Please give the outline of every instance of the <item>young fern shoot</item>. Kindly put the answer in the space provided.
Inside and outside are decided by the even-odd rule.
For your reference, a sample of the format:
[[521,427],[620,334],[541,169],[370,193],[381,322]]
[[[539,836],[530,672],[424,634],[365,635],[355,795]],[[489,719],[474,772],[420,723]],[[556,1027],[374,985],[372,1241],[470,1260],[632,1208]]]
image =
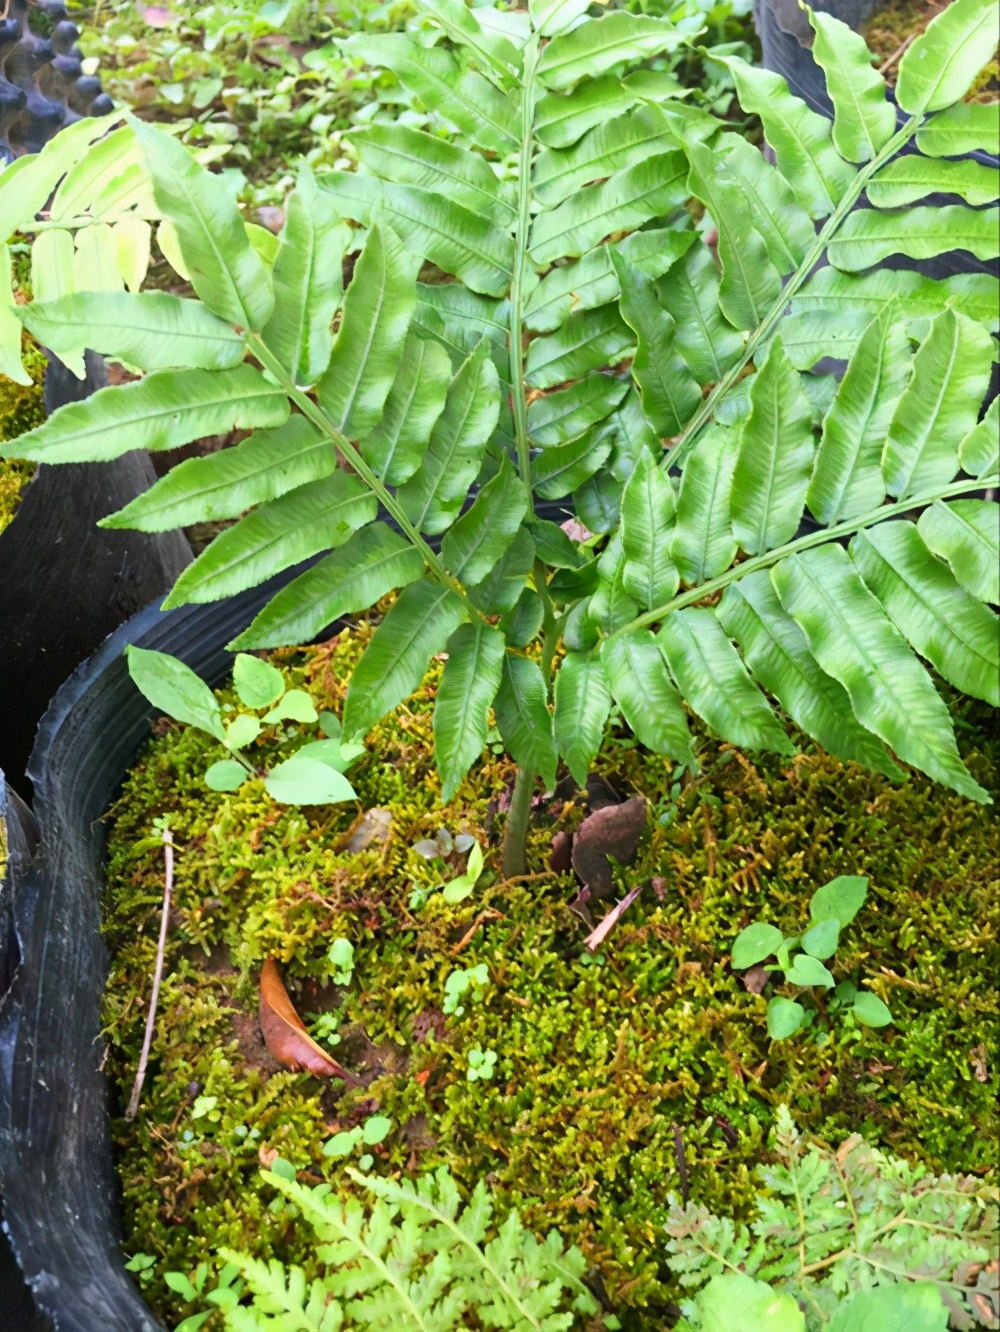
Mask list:
[[[416,689],[433,656],[447,654],[435,710],[435,751],[446,801],[484,749],[491,712],[518,771],[508,823],[506,874],[520,874],[535,782],[553,785],[560,759],[582,786],[615,704],[644,745],[677,761],[693,761],[689,710],[732,745],[792,753],[785,717],[828,751],[898,779],[905,763],[979,801],[988,797],[961,761],[947,708],[927,668],[974,698],[997,698],[997,505],[980,497],[997,480],[997,406],[977,420],[990,380],[997,312],[992,278],[931,279],[878,265],[890,255],[918,261],[958,246],[986,260],[998,254],[996,177],[967,154],[996,143],[998,107],[961,102],[994,43],[993,0],[955,0],[900,61],[894,109],[862,39],[826,14],[811,15],[835,113],[832,123],[795,98],[778,76],[725,56],[742,110],[761,116],[774,166],[719,119],[674,97],[676,82],[649,64],[690,39],[665,19],[538,0],[529,4],[530,33],[505,12],[467,8],[460,0],[419,0],[432,33],[351,37],[343,47],[360,61],[389,70],[428,115],[428,129],[378,123],[352,133],[359,169],[316,177],[303,166],[274,255],[258,252],[225,188],[175,140],[135,120],[129,127],[197,298],[85,291],[16,308],[25,325],[59,355],[76,356],[85,344],[149,373],[65,408],[4,452],[45,462],[105,460],[133,448],[165,448],[236,427],[254,432],[235,448],[182,463],[105,524],[154,531],[202,520],[236,518],[177,580],[165,606],[220,600],[321,555],[274,596],[232,647],[247,650],[306,641],[336,619],[398,593],[349,683],[343,738],[354,741]],[[579,543],[543,514],[549,501],[569,505],[591,536]],[[850,361],[842,380],[810,372],[829,354]],[[697,228],[683,205],[693,195],[706,210]],[[341,260],[360,251],[345,290]],[[919,202],[940,191],[964,203]]]

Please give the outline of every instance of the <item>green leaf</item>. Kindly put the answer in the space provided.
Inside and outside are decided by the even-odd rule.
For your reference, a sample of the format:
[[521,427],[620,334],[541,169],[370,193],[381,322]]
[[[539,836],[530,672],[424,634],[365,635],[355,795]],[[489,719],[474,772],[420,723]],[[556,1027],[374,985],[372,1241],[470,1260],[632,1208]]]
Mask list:
[[496,722],[507,749],[515,763],[531,775],[540,775],[547,790],[554,788],[557,759],[551,714],[547,706],[545,685],[540,667],[533,659],[509,653],[504,655],[501,682],[494,703]]
[[375,633],[351,678],[346,697],[342,731],[348,740],[362,739],[378,721],[418,688],[432,657],[444,649],[452,633],[467,618],[464,604],[454,592],[422,579],[404,588]]
[[400,346],[404,343],[416,300],[413,266],[391,228],[376,225],[371,228],[344,299],[341,322],[326,371],[316,390],[321,407],[341,430],[353,438],[363,436],[378,423],[397,370]]
[[836,918],[826,918],[820,920],[803,934],[801,941],[803,949],[810,957],[825,961],[834,955],[839,941],[840,924]]
[[278,703],[265,714],[263,721],[269,724],[275,724],[285,720],[290,720],[305,724],[312,724],[318,722],[318,714],[310,697],[303,689],[293,689],[285,693]]
[[[597,470],[573,490],[573,504],[577,518],[591,533],[602,534],[611,532],[617,523],[620,515],[620,506],[623,484],[610,470]],[[601,447],[611,442],[606,434]],[[595,438],[595,448],[599,441]]]
[[292,415],[284,425],[272,430],[258,431],[239,444],[200,457],[183,460],[127,506],[99,523],[101,527],[160,531],[197,523],[235,517],[258,504],[265,503],[302,485],[329,475],[336,467],[336,457],[330,442],[302,415]]
[[470,896],[482,872],[484,861],[483,851],[480,843],[476,840],[470,852],[466,871],[453,879],[443,887],[442,896],[444,900],[450,904],[456,904]]
[[543,459],[553,446],[578,439],[593,425],[606,419],[628,392],[628,381],[597,373],[580,380],[565,389],[539,397],[528,405],[528,429],[532,443],[544,447]]
[[519,529],[528,505],[528,496],[524,485],[507,456],[503,455],[498,473],[482,490],[471,507],[459,518],[445,535],[441,545],[441,553],[447,568],[464,587],[474,586],[483,580],[508,549]]
[[937,672],[961,691],[1000,707],[1000,619],[956,581],[949,568],[931,553],[912,522],[885,522],[857,534],[850,543],[850,553],[864,580],[910,645],[931,663]]
[[[355,743],[342,744],[338,738],[330,738],[304,744],[297,750],[295,756],[322,762],[340,772],[345,772],[349,766],[365,753],[365,746]],[[336,949],[337,940],[331,948],[331,954]]]
[[931,157],[955,157],[975,151],[995,152],[1000,136],[1000,102],[994,101],[987,103],[971,103],[959,102],[924,123],[916,135],[916,144],[920,152]]
[[[698,240],[688,252],[656,285],[661,304],[672,313],[676,322],[675,343],[699,385],[717,382],[739,357],[743,348],[743,338],[723,317],[719,309],[719,285],[714,258],[707,247]],[[668,233],[683,236],[687,233]]]
[[310,641],[323,629],[345,614],[368,609],[389,592],[415,581],[423,572],[423,561],[419,551],[384,523],[377,523],[360,529],[341,547],[299,576],[278,592],[244,632],[235,639],[230,647],[253,648],[284,646]]
[[674,522],[675,498],[672,484],[663,467],[657,464],[648,452],[643,452],[623,492],[621,516],[621,529],[626,561],[623,577],[625,589],[641,608],[648,610],[669,600],[677,590],[680,577],[670,555],[669,536]]
[[622,116],[613,118],[595,127],[569,150],[551,149],[536,157],[532,173],[533,196],[548,208],[560,203],[582,187],[597,179],[604,179],[650,155],[666,153],[677,146],[667,115],[654,103],[646,103]]
[[273,270],[275,311],[263,331],[263,339],[297,386],[315,384],[327,369],[333,344],[331,325],[342,294],[342,258],[350,239],[350,229],[342,222],[332,199],[318,187],[311,169],[304,162],[300,167],[297,185],[285,201],[285,221]]
[[484,338],[462,365],[451,382],[443,411],[433,427],[429,444],[419,471],[397,491],[397,497],[410,520],[423,532],[435,534],[445,531],[459,511],[469,488],[479,471],[487,444],[497,424],[500,404],[499,381],[496,369],[489,357],[489,345]]
[[603,366],[616,364],[634,350],[634,340],[631,330],[623,320],[615,302],[605,306],[569,315],[557,331],[547,336],[534,339],[529,346],[526,362],[526,382],[533,388],[549,388],[584,375]]
[[16,307],[21,321],[37,340],[57,354],[81,352],[86,346],[108,356],[120,358],[139,369],[152,370],[180,367],[226,370],[242,362],[246,349],[244,338],[196,301],[184,300],[160,291],[131,294],[109,291],[72,293],[55,300]]
[[480,74],[463,68],[452,54],[440,47],[423,47],[401,33],[373,36],[358,33],[340,44],[349,57],[356,56],[370,64],[389,68],[406,88],[417,95],[428,109],[435,111],[482,148],[504,155],[517,151],[519,145],[520,109],[513,97],[500,92]]
[[507,551],[490,573],[481,583],[468,590],[470,600],[474,606],[485,614],[494,615],[511,611],[519,600],[534,562],[535,554],[534,542],[527,528],[522,526]]
[[804,259],[815,240],[814,226],[808,215],[797,201],[791,188],[781,175],[746,138],[737,134],[722,134],[715,151],[724,154],[727,168],[736,182],[750,211],[753,224],[764,240],[771,262],[781,275],[792,273]]
[[[798,1332],[805,1332],[805,1319],[791,1294],[775,1291],[764,1282],[757,1281],[741,1272],[728,1272],[714,1277],[697,1297],[702,1332]],[[771,1031],[772,1039],[781,1039]]]
[[71,403],[58,409],[46,422],[0,448],[0,456],[32,459],[46,463],[108,461],[134,449],[158,450],[175,448],[200,438],[260,426],[279,426],[288,419],[290,407],[284,393],[245,363],[230,370],[161,370],[132,383],[102,389],[84,401]]
[[768,1034],[771,1040],[787,1039],[799,1029],[805,1016],[805,1009],[798,1002],[775,995],[767,1004],[767,1024]]
[[763,922],[755,922],[741,930],[732,947],[731,964],[734,970],[744,970],[761,962],[776,952],[783,942],[783,933],[773,925]]
[[731,502],[733,479],[739,444],[739,431],[712,423],[702,432],[684,466],[678,498],[676,518],[670,552],[681,577],[686,583],[697,585],[722,573],[730,566],[738,547],[732,531]]
[[167,654],[129,645],[126,650],[129,674],[136,686],[148,701],[174,719],[204,731],[221,741],[225,738],[220,706],[212,691],[198,675],[178,659]]
[[726,57],[718,60],[728,68],[736,84],[738,98],[745,112],[761,116],[767,142],[774,152],[779,170],[808,214],[815,219],[824,218],[832,212],[854,178],[855,169],[842,159],[834,145],[832,124],[826,116],[812,110],[800,99],[791,94],[784,79],[771,71],[752,67],[737,57]]
[[847,1296],[838,1307],[829,1326],[829,1332],[946,1332],[949,1325],[949,1311],[938,1288],[929,1281],[901,1281],[879,1286],[871,1290],[857,1290]]
[[[537,215],[532,226],[530,256],[537,265],[546,266],[560,258],[582,256],[614,231],[635,229],[653,217],[664,215],[686,198],[687,165],[683,153],[673,152],[647,158],[616,173],[603,182],[576,194],[554,208]],[[631,17],[623,14],[608,17]]]
[[903,255],[913,259],[926,260],[956,249],[967,250],[981,260],[996,258],[1000,252],[1000,228],[997,209],[976,210],[956,205],[915,207],[897,212],[881,212],[876,209],[861,209],[851,212],[828,245],[827,254],[830,264],[839,269],[854,272],[873,267],[893,255]]
[[801,519],[814,459],[811,407],[800,386],[799,374],[790,365],[779,336],[771,342],[765,363],[752,380],[750,392],[751,412],[743,427],[734,474],[731,506],[734,534],[747,554],[760,554],[783,544],[794,536]]
[[181,574],[163,605],[166,610],[192,602],[217,601],[265,581],[276,573],[320,551],[342,545],[353,532],[375,518],[378,502],[359,478],[340,469],[327,478],[300,487],[252,511],[233,526],[223,530]]
[[692,743],[682,702],[671,681],[665,661],[654,636],[649,630],[632,630],[604,640],[601,653],[612,693],[626,721],[640,742],[654,753],[663,754],[679,762],[691,762],[693,755]]
[[12,288],[12,272],[9,252],[6,242],[0,240],[0,375],[26,386],[33,382],[30,375],[24,367],[21,360],[22,330],[18,314],[20,308],[15,303]]
[[625,588],[624,578],[627,562],[620,528],[614,535],[597,562],[600,579],[597,587],[590,600],[588,614],[592,623],[606,634],[610,634],[630,623],[638,614],[638,607]]
[[385,1116],[373,1115],[366,1120],[362,1127],[362,1139],[365,1144],[371,1146],[382,1142],[391,1130],[392,1126],[392,1120]]
[[173,222],[194,290],[209,309],[238,329],[258,331],[266,324],[274,308],[275,297],[269,272],[247,237],[241,217],[226,182],[199,166],[189,151],[177,139],[130,115],[128,121],[138,140],[153,184],[156,202],[164,218]]
[[555,37],[545,47],[536,67],[539,80],[546,88],[554,91],[568,89],[584,78],[593,78],[662,52],[673,51],[686,37],[666,19],[640,16],[619,10],[578,26],[568,33]]
[[751,329],[761,323],[767,310],[780,294],[781,276],[771,261],[765,240],[754,226],[749,204],[726,160],[701,144],[691,141],[686,144],[690,165],[688,185],[691,192],[706,205],[719,233],[718,254],[723,268],[718,300],[723,314],[738,329]]
[[529,521],[529,529],[534,541],[538,558],[551,569],[580,569],[586,562],[586,558],[564,530],[557,524],[548,520],[535,518]]
[[959,757],[948,710],[926,673],[864,583],[845,550],[833,543],[785,558],[770,573],[783,605],[799,624],[820,667],[846,688],[855,715],[861,724],[881,737],[901,759],[974,800],[988,802],[988,795],[971,777]]
[[500,684],[504,654],[504,637],[499,631],[478,620],[474,623],[460,625],[446,642],[448,656],[437,692],[433,719],[435,758],[442,781],[441,801],[446,804],[452,799],[469,768],[482,756],[488,731],[489,711]]
[[853,761],[896,780],[903,780],[906,774],[891,760],[880,740],[855,720],[846,690],[817,666],[802,630],[783,609],[766,570],[758,570],[726,588],[716,613],[725,631],[738,645],[755,679],[776,698],[793,721],[828,752],[847,761]]
[[948,503],[936,502],[922,513],[918,522],[918,532],[930,550],[947,562],[958,582],[980,601],[1000,605],[1000,506],[991,501],[968,499]]
[[601,747],[611,704],[611,695],[602,659],[596,651],[588,653],[568,653],[561,662],[556,674],[554,692],[554,733],[557,747],[578,786],[585,787],[590,766]]
[[533,29],[544,36],[553,36],[574,25],[589,9],[589,0],[529,0],[528,9]]
[[412,331],[407,336],[392,385],[387,396],[381,420],[361,444],[362,455],[379,477],[389,485],[400,485],[409,479],[418,469],[435,423],[443,410],[451,377],[451,364],[447,353],[439,343],[417,337]]
[[640,70],[621,79],[611,75],[585,80],[572,91],[565,94],[547,94],[538,101],[535,108],[534,128],[537,139],[550,148],[565,148],[573,144],[587,131],[626,111],[640,101],[655,101],[659,103],[684,93],[683,87],[670,75],[647,70]]
[[959,458],[962,469],[969,474],[977,477],[1000,470],[1000,398],[994,398],[981,422],[972,428],[959,445]]
[[868,878],[863,876],[838,876],[815,891],[810,900],[810,917],[817,922],[836,920],[841,929],[846,928],[860,910],[867,896]]
[[851,1007],[850,1011],[857,1021],[867,1027],[880,1027],[890,1024],[893,1020],[889,1009],[882,1000],[869,991],[859,991]]
[[222,792],[236,790],[247,780],[250,775],[245,767],[236,760],[229,759],[218,761],[210,765],[204,775],[205,784],[212,790]]
[[863,37],[829,14],[813,10],[807,15],[816,35],[812,48],[813,57],[825,72],[827,93],[834,105],[833,141],[841,156],[851,162],[860,164],[870,162],[890,139],[896,128],[895,109],[887,99],[885,80],[871,67],[872,56]]
[[771,750],[783,754],[793,754],[794,748],[764,696],[752,682],[741,661],[711,610],[690,608],[675,612],[668,616],[658,638],[680,691],[693,710],[727,741],[742,748]]
[[867,327],[850,362],[823,423],[823,431],[806,497],[810,512],[824,526],[850,520],[871,509],[886,496],[881,461],[885,437],[897,403],[909,379],[911,364],[906,328],[893,301]]
[[357,149],[361,162],[378,175],[389,181],[443,194],[502,228],[513,225],[517,212],[502,196],[500,182],[484,158],[434,135],[400,124],[377,124],[351,130],[350,139]]
[[941,110],[962,100],[982,67],[994,56],[996,45],[996,7],[992,0],[956,0],[938,14],[907,50],[899,65],[895,92],[898,105],[910,115]]
[[888,494],[898,498],[921,492],[952,480],[959,468],[958,449],[963,438],[976,424],[979,406],[988,387],[995,343],[982,326],[949,308],[934,320],[930,331],[916,352],[912,379],[897,403],[885,442],[882,464]]
[[239,698],[244,705],[255,710],[270,707],[285,691],[285,682],[281,671],[266,661],[245,653],[239,653],[235,658],[233,668],[233,683]]
[[609,249],[609,254],[618,277],[621,289],[620,308],[622,317],[636,333],[638,348],[632,363],[632,373],[640,389],[644,414],[658,436],[666,439],[681,431],[700,403],[701,392],[676,344],[674,318],[659,304],[653,280],[632,266],[620,255]]
[[889,209],[911,204],[936,192],[959,195],[970,205],[979,206],[995,202],[1000,192],[996,169],[974,161],[947,161],[907,154],[888,163],[866,187],[867,200],[876,208]]
[[356,799],[356,793],[345,776],[324,763],[297,755],[280,763],[264,777],[265,790],[278,803],[298,805],[336,803]]
[[791,968],[785,970],[785,981],[790,984],[806,987],[834,988],[835,982],[832,973],[816,958],[806,953],[799,953],[793,958]]

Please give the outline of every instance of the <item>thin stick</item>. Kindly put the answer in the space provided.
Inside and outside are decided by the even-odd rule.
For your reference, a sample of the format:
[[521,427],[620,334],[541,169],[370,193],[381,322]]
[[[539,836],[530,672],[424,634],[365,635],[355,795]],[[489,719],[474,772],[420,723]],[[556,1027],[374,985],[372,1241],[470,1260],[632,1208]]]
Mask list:
[[673,1128],[675,1151],[679,1174],[682,1201],[686,1206],[689,1196],[689,1178],[681,1127],[675,1124]]
[[642,891],[646,885],[641,883],[630,891],[608,914],[592,932],[585,941],[587,947],[592,953],[599,947],[623,914]]
[[155,1020],[162,977],[174,870],[173,836],[169,828],[162,831],[165,866],[165,885],[155,967],[144,1038],[139,1064],[125,1118],[127,1122],[133,1121],[137,1114],[155,1026]]
[[915,39],[917,34],[911,32],[903,42],[878,68],[878,73],[883,74],[894,66]]

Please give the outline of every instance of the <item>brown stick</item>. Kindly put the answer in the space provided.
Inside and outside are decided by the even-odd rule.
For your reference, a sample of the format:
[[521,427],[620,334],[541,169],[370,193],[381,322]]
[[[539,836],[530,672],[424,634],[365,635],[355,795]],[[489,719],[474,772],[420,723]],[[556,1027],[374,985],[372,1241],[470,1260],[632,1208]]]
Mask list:
[[171,831],[165,828],[162,833],[165,865],[165,885],[155,967],[144,1038],[139,1064],[129,1103],[125,1115],[126,1122],[132,1122],[137,1114],[155,1026],[155,1020],[164,964],[165,948],[174,872],[173,836]]
[[915,39],[917,33],[910,33],[903,42],[878,68],[878,73],[883,74],[894,66]]
[[646,885],[642,883],[631,890],[607,915],[585,940],[587,948],[592,952],[596,951],[624,913],[640,893]]

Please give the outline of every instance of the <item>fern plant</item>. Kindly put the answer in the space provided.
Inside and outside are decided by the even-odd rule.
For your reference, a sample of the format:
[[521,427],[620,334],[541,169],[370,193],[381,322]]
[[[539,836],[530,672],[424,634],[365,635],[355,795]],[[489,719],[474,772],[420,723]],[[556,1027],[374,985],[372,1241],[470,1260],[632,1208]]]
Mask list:
[[[164,606],[223,599],[319,552],[331,552],[278,593],[232,646],[246,649],[293,643],[400,590],[348,685],[344,738],[358,738],[416,688],[432,656],[448,653],[435,709],[435,750],[446,800],[484,748],[490,709],[519,771],[507,824],[505,872],[519,874],[534,782],[552,784],[560,757],[582,784],[615,702],[643,745],[681,762],[694,761],[685,705],[733,745],[791,753],[792,745],[773,703],[828,751],[899,779],[905,762],[978,801],[988,798],[961,762],[946,706],[923,663],[964,692],[997,703],[997,505],[973,497],[997,481],[997,406],[977,424],[994,354],[996,283],[976,275],[938,282],[876,265],[892,254],[922,259],[959,246],[985,259],[998,253],[996,174],[959,155],[996,142],[997,108],[960,102],[995,41],[994,0],[956,0],[905,53],[896,84],[900,121],[862,39],[825,13],[810,16],[835,111],[832,124],[796,99],[777,76],[724,56],[744,111],[760,115],[776,166],[706,112],[687,106],[649,61],[688,39],[667,20],[614,11],[589,19],[586,0],[530,0],[529,19],[452,0],[420,0],[429,32],[351,38],[346,49],[393,72],[443,132],[397,124],[356,131],[359,171],[300,177],[275,251],[248,233],[221,180],[198,168],[181,144],[137,120],[129,128],[197,301],[156,293],[76,292],[16,309],[30,331],[60,356],[91,346],[149,374],[65,408],[4,452],[49,463],[109,459],[130,448],[164,448],[237,427],[255,432],[236,448],[183,463],[105,524],[152,530],[241,515],[179,578]],[[579,543],[537,513],[537,501],[569,498],[590,535]],[[808,373],[829,352],[850,359],[842,380]],[[934,190],[965,201],[942,206],[918,202]],[[691,195],[706,210],[698,232],[685,206]],[[347,288],[341,259],[361,247]]]
[[285,1174],[262,1171],[264,1180],[285,1195],[316,1234],[316,1262],[322,1274],[309,1281],[301,1269],[223,1249],[224,1277],[207,1299],[223,1310],[226,1326],[237,1332],[336,1332],[349,1328],[398,1329],[402,1332],[445,1332],[468,1324],[465,1316],[472,1312],[483,1326],[519,1332],[555,1332],[572,1327],[578,1314],[595,1315],[597,1302],[582,1281],[586,1265],[578,1249],[565,1247],[555,1230],[542,1242],[523,1227],[515,1210],[495,1225],[491,1194],[482,1180],[465,1206],[446,1167],[413,1181],[398,1182],[348,1169],[349,1176],[376,1197],[369,1208],[356,1199],[333,1194],[329,1184],[310,1187],[297,1183],[290,1168]]
[[[974,1177],[930,1176],[925,1169],[878,1151],[855,1134],[835,1149],[803,1141],[786,1106],[778,1107],[773,1145],[778,1163],[757,1168],[761,1184],[756,1219],[747,1227],[671,1197],[668,1223],[670,1266],[688,1291],[694,1292],[732,1273],[767,1284],[805,1311],[804,1325],[797,1310],[788,1323],[774,1322],[774,1332],[805,1327],[817,1332],[834,1322],[837,1332],[853,1332],[853,1328],[910,1326],[903,1313],[911,1314],[914,1327],[970,1329],[981,1324],[996,1328],[1000,1310],[1000,1288],[996,1266],[997,1190]],[[900,1316],[853,1322],[841,1308],[845,1292],[858,1300],[858,1315],[867,1302],[856,1294],[898,1284],[906,1292],[911,1282],[932,1284],[930,1313],[941,1307],[941,1315],[921,1319],[921,1305],[927,1311],[926,1291],[919,1293],[914,1310],[885,1300],[886,1311]],[[718,1326],[703,1315],[708,1304],[701,1295],[685,1309],[695,1326]],[[745,1293],[738,1283],[732,1294]],[[760,1321],[762,1332],[773,1325]]]

